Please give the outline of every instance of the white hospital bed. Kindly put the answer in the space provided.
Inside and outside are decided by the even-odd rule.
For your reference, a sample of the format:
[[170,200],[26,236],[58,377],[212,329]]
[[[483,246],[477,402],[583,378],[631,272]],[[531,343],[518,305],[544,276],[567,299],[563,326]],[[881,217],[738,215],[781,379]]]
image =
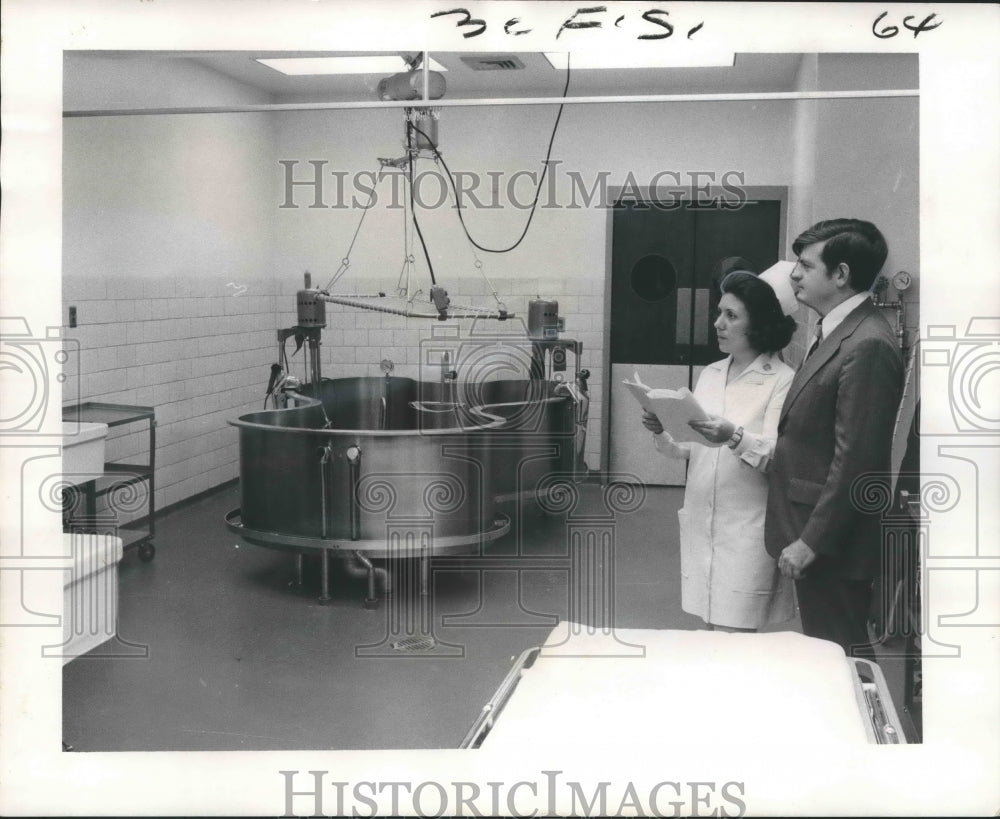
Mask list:
[[757,634],[692,631],[625,629],[602,632],[564,621],[549,636],[543,645],[523,651],[462,742],[461,748],[581,747],[627,743],[649,736],[697,737],[722,735],[732,742],[794,746],[809,744],[905,744],[904,734],[880,669],[870,661],[847,658],[839,645],[790,632]]

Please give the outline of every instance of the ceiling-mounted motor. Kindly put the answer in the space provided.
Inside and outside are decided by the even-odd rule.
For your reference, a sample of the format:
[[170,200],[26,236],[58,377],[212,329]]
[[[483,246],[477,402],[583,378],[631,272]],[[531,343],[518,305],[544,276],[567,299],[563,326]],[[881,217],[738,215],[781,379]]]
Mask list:
[[[436,100],[445,96],[446,82],[442,73],[431,70],[425,71],[419,67],[423,59],[423,54],[407,60],[410,70],[382,79],[378,85],[378,95],[381,101],[403,101]],[[405,108],[403,144],[407,154],[397,159],[378,159],[383,167],[406,168],[413,157],[435,159],[438,145],[438,123],[441,109],[417,108]]]
[[440,113],[440,109],[415,108],[407,108],[404,138],[404,145],[411,154],[421,156],[425,158],[434,158],[434,153],[438,148],[438,125]]
[[[424,99],[424,70],[414,69],[409,71],[399,73],[383,79],[378,83],[378,94],[381,101],[415,101]],[[427,70],[427,100],[437,100],[444,96],[446,88],[446,82],[444,76],[439,71]]]

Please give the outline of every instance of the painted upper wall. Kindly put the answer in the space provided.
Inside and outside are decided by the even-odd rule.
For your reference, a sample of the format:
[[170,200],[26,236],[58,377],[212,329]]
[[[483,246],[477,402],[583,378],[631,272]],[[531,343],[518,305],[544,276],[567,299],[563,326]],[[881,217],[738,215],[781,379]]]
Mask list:
[[[432,159],[419,160],[415,188],[424,207],[417,206],[418,219],[435,268],[471,271],[477,254],[489,272],[514,277],[604,276],[606,244],[606,212],[600,205],[602,187],[657,185],[679,189],[712,184],[788,185],[792,175],[792,104],[787,102],[577,105],[564,108],[551,153],[550,166],[529,231],[517,249],[507,254],[473,253],[453,205],[453,199]],[[314,112],[276,115],[278,158],[292,164],[282,166],[275,160],[275,269],[300,274],[305,267],[319,273],[321,281],[338,267],[358,228],[361,210],[343,206],[353,197],[356,205],[366,205],[378,157],[396,158],[403,155],[404,113],[398,110]],[[450,170],[483,206],[477,208],[470,198],[463,212],[466,226],[478,244],[494,248],[512,246],[523,232],[558,110],[554,105],[442,109],[437,142]],[[351,255],[351,276],[382,276],[399,269],[405,254],[403,209],[408,199],[400,172],[391,172],[376,185],[377,201],[367,213]],[[290,180],[312,183],[318,166],[323,174],[319,202],[314,184],[288,186]],[[421,270],[426,270],[418,237],[409,244]],[[336,174],[340,174],[346,195],[338,195]]]
[[[65,118],[63,122],[63,275],[89,277],[219,276],[223,282],[234,277],[257,278],[269,275],[268,260],[272,241],[269,205],[272,191],[273,125],[267,114],[190,114],[184,115]],[[64,97],[67,110],[186,104],[209,105],[236,97],[247,103],[264,103],[268,99],[221,75],[181,59],[130,60],[74,55],[66,60]]]
[[[746,185],[779,185],[790,187],[787,252],[795,235],[815,220],[852,214],[878,223],[892,246],[886,269],[918,271],[918,104],[913,98],[765,102],[709,102],[566,106],[550,154],[554,163],[527,235],[517,249],[505,255],[477,253],[488,271],[507,276],[604,276],[606,216],[596,203],[584,206],[586,196],[605,186],[664,184],[686,188],[711,181],[740,180]],[[399,110],[318,112],[276,115],[279,157],[294,163],[290,171],[276,166],[277,201],[298,207],[277,209],[274,269],[299,276],[303,268],[334,272],[353,239],[351,277],[359,282],[398,270],[405,255],[402,214],[406,188],[399,175],[382,179],[356,241],[360,213],[342,205],[354,195],[356,205],[368,203],[372,176],[352,185],[358,172],[373,173],[379,157],[401,157],[405,115]],[[528,174],[540,170],[558,109],[553,105],[442,109],[437,140],[451,171],[462,176],[461,184],[487,207],[469,206],[463,211],[467,228],[479,243],[488,247],[510,247],[525,229],[535,182]],[[916,87],[916,58],[912,55],[812,55],[804,55],[796,84],[800,91]],[[432,161],[418,162],[419,220],[435,270],[469,270],[475,258],[453,208],[453,200]],[[287,187],[288,180],[312,181],[315,171],[309,160],[325,163],[320,208],[310,186]],[[417,237],[407,246],[421,272],[426,269]],[[331,194],[335,174],[340,174],[348,195]]]
[[919,66],[917,53],[839,53],[815,55],[818,63],[817,89],[822,90],[874,90],[881,89],[902,90],[919,88]]
[[[844,215],[873,221],[886,237],[890,252],[882,272],[889,277],[900,269],[919,277],[919,103],[917,98],[830,100],[820,103],[816,128],[814,221]],[[904,88],[917,87],[917,55],[823,55],[818,57],[818,76],[820,89],[849,87],[863,89],[874,86]]]

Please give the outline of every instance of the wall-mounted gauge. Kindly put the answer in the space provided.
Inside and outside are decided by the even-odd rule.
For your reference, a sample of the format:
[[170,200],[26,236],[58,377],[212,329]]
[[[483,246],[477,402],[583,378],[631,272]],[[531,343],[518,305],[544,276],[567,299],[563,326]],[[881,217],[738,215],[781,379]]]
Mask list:
[[912,283],[912,277],[908,272],[901,270],[894,274],[891,281],[895,289],[900,292],[904,291],[910,287]]

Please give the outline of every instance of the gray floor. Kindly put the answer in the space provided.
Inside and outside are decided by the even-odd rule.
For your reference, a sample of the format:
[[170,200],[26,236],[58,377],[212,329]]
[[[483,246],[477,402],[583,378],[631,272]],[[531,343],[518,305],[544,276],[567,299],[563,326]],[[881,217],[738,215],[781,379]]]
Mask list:
[[[297,585],[293,556],[243,543],[224,526],[224,514],[239,505],[238,489],[231,487],[162,516],[157,522],[156,559],[145,564],[131,551],[120,564],[119,639],[65,666],[63,676],[63,738],[78,751],[149,751],[456,748],[520,651],[542,642],[557,618],[589,620],[588,601],[575,594],[567,542],[582,531],[609,532],[612,559],[599,567],[611,591],[609,606],[617,627],[696,629],[702,622],[680,610],[676,517],[681,489],[650,488],[640,508],[601,522],[591,516],[607,509],[602,486],[584,485],[575,509],[558,513],[542,511],[534,500],[503,505],[512,522],[511,531],[488,548],[489,570],[476,555],[433,562],[429,627],[412,620],[405,593],[382,599],[379,609],[365,609],[366,580],[348,575],[338,561],[332,562],[330,605],[319,605],[318,560],[306,561],[302,587]],[[401,636],[430,632],[439,643],[432,653],[396,651],[389,644]],[[902,661],[889,656],[882,661],[895,703],[902,703]]]

